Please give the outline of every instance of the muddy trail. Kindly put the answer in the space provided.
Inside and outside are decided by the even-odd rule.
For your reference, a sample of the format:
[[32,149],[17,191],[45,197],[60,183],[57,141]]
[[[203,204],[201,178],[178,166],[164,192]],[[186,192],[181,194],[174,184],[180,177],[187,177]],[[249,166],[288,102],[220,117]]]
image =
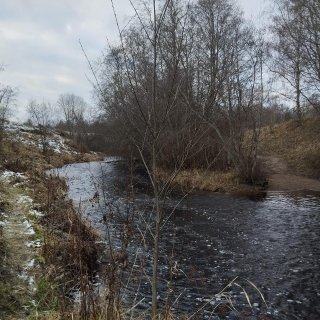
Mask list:
[[268,178],[269,186],[268,190],[273,191],[301,191],[305,190],[316,191],[320,191],[320,181],[316,179],[307,178],[299,175],[295,175],[290,169],[287,164],[285,160],[279,157],[269,156],[265,156],[260,158],[265,172]]

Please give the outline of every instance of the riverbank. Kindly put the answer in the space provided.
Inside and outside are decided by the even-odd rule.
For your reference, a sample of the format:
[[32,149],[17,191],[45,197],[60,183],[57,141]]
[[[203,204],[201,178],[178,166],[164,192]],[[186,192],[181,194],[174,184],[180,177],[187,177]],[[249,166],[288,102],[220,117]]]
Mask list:
[[[225,172],[202,170],[192,170],[179,172],[172,182],[175,187],[181,189],[185,192],[190,192],[198,190],[212,192],[231,193],[229,194],[248,196],[258,196],[268,191],[284,191],[289,192],[300,191],[304,191],[308,190],[313,191],[320,192],[320,180],[316,179],[312,179],[304,176],[294,174],[288,167],[287,163],[284,159],[277,157],[259,157],[261,164],[267,183],[265,186],[255,186],[241,183],[239,178],[236,173],[231,171]],[[163,181],[166,181],[170,175],[166,172],[161,172],[160,176]]]
[[35,260],[39,253],[39,248],[42,241],[39,236],[37,228],[33,223],[41,213],[36,210],[32,209],[32,200],[28,191],[25,187],[26,176],[22,174],[7,171],[0,174],[0,240],[1,244],[0,267],[0,318],[15,314],[18,318],[26,318],[30,309],[34,308],[34,302],[33,293],[35,289],[35,278],[36,274],[39,270],[35,266]]
[[269,181],[268,190],[273,191],[299,191],[303,190],[320,191],[320,118],[314,118],[304,119],[301,124],[293,120],[275,125],[262,128],[260,135],[259,153],[264,173]]
[[68,141],[53,132],[48,139],[48,150],[43,154],[40,142],[40,138],[32,128],[21,126],[10,126],[5,133],[5,138],[1,144],[0,179],[0,240],[1,246],[0,275],[0,319],[56,319],[61,318],[63,314],[73,312],[73,317],[82,312],[87,312],[86,306],[73,311],[70,293],[81,285],[85,287],[94,275],[97,265],[99,247],[96,242],[98,236],[94,229],[85,221],[73,207],[71,202],[66,198],[67,187],[63,180],[45,175],[47,169],[61,166],[68,163],[101,160],[103,155],[95,153],[80,153],[68,145]]
[[[204,191],[215,192],[238,194],[249,194],[247,195],[256,194],[261,192],[265,189],[260,186],[254,186],[246,184],[241,183],[239,176],[232,170],[224,172],[220,171],[205,170],[199,169],[195,169],[191,170],[183,170],[177,173],[175,177],[172,182],[175,187],[181,189],[185,192],[190,192],[198,190]],[[160,171],[160,179],[164,181],[168,180],[170,176],[170,173],[166,171]]]
[[[259,137],[259,155],[258,159],[262,174],[267,183],[263,185],[254,186],[242,183],[240,179],[232,169],[228,171],[217,171],[197,169],[180,171],[173,180],[173,184],[184,191],[201,190],[212,192],[224,192],[239,195],[253,195],[262,193],[268,191],[299,191],[303,190],[320,191],[320,118],[314,119],[305,119],[300,126],[293,120],[275,125],[262,128]],[[160,171],[160,178],[165,181],[170,177],[170,173],[165,171]]]
[[313,191],[320,192],[320,180],[316,179],[309,178],[304,176],[294,174],[294,173],[288,166],[287,162],[283,158],[277,157],[268,156],[260,157],[262,163],[268,180],[268,191],[286,191],[290,192],[308,190]]

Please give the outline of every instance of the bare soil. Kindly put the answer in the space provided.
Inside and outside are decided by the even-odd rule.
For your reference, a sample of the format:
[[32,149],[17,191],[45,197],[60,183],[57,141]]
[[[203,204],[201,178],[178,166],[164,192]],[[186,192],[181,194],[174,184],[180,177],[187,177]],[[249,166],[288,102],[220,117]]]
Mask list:
[[260,158],[262,162],[265,172],[268,178],[269,184],[268,190],[273,191],[299,191],[303,190],[320,191],[320,181],[316,179],[312,179],[297,175],[293,174],[289,169],[287,164],[285,160],[279,157],[265,156]]

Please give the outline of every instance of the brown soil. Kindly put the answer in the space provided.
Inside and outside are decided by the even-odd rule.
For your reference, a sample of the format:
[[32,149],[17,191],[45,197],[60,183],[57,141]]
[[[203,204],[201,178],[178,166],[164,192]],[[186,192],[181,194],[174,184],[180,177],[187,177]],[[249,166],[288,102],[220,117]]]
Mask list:
[[286,162],[282,158],[269,156],[260,157],[267,176],[268,177],[269,185],[268,189],[271,191],[298,191],[303,190],[320,191],[320,180],[312,179],[297,175],[293,174],[289,169]]

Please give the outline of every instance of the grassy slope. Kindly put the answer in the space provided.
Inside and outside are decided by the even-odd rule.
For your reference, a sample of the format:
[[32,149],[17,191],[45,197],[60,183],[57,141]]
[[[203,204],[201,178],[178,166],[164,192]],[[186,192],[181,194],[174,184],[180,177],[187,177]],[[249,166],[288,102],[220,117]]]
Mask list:
[[[314,119],[307,119],[303,121],[302,126],[298,126],[297,122],[293,120],[269,127],[265,127],[261,129],[259,149],[259,155],[264,156],[282,157],[288,164],[290,170],[295,174],[313,178],[320,178],[320,118]],[[221,172],[206,170],[195,170],[180,171],[174,181],[175,184],[187,191],[194,189],[210,191],[223,191],[242,194],[249,194],[259,192],[259,187],[253,187],[241,183],[235,172],[231,171],[225,172]],[[165,172],[161,172],[160,175],[165,180],[169,174]]]
[[270,127],[266,127],[262,129],[260,137],[260,145],[259,154],[263,156],[277,156],[282,158],[287,161],[289,167],[293,173],[312,178],[320,179],[320,118],[313,119],[305,119],[300,127],[297,122],[293,120]]

